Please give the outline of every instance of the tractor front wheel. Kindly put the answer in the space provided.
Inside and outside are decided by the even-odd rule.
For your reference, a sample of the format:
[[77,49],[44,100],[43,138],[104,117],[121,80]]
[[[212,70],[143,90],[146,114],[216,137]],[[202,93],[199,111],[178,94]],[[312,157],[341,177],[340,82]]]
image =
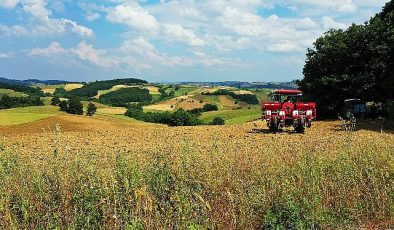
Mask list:
[[278,130],[278,125],[276,121],[275,120],[271,120],[269,126],[270,131],[273,132],[277,132]]

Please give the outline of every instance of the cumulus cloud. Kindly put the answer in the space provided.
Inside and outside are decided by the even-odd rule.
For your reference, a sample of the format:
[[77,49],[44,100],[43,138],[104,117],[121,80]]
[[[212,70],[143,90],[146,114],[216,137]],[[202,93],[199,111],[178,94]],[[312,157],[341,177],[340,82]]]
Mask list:
[[13,9],[20,1],[21,0],[4,0],[0,1],[0,7],[1,7],[9,9]]
[[111,22],[126,25],[139,30],[149,32],[154,32],[159,29],[160,25],[157,21],[154,16],[152,16],[149,12],[144,9],[137,3],[126,5],[121,4],[115,7],[109,9],[108,12],[107,19]]
[[88,12],[86,15],[86,19],[89,21],[95,21],[99,19],[100,17],[101,19],[101,15],[99,13],[95,12]]
[[323,16],[322,22],[323,20],[323,25],[325,29],[343,29],[347,27],[347,25],[343,23],[337,22],[333,19],[331,17],[325,16],[324,18]]
[[[47,6],[48,4],[47,0],[20,0],[16,1],[8,0],[3,0],[0,4],[1,8],[2,7],[14,8],[17,4],[21,5],[23,11],[27,14],[31,16],[31,21],[23,25],[17,25],[11,26],[3,24],[0,24],[0,32],[5,35],[12,36],[40,36],[52,34],[63,34],[67,32],[74,33],[82,37],[89,37],[94,34],[93,30],[84,26],[80,25],[75,21],[64,18],[51,18],[52,12]],[[55,8],[60,11],[59,4],[55,4]],[[54,3],[52,1],[52,6]]]
[[9,58],[9,55],[5,53],[0,53],[0,58]]
[[204,45],[204,41],[196,36],[193,31],[185,29],[180,25],[174,24],[164,25],[164,30],[167,36],[172,40],[184,42],[192,46],[202,46]]
[[31,56],[42,56],[49,57],[54,55],[65,54],[67,51],[61,47],[60,43],[56,42],[52,42],[47,48],[35,48],[31,50],[28,54]]

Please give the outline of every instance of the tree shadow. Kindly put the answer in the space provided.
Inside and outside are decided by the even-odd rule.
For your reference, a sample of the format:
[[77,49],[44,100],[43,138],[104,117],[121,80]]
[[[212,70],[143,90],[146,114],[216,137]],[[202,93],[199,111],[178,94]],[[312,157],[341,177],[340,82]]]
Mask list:
[[295,130],[287,129],[279,129],[279,130],[275,132],[271,131],[268,129],[255,128],[250,131],[248,131],[248,133],[253,134],[304,134],[304,132],[300,133],[293,131]]
[[[356,123],[355,131],[364,130],[377,132],[384,133],[394,134],[394,120],[386,119],[374,119],[376,120],[366,119],[362,120],[358,119]],[[346,132],[345,128],[340,125],[336,127],[331,129],[331,130],[341,132]]]

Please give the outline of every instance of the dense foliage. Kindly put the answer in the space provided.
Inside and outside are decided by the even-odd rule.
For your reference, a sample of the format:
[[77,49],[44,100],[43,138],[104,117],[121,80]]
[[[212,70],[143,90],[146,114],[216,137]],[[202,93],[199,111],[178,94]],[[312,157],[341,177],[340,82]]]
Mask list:
[[109,104],[107,105],[126,107],[128,103],[133,102],[148,102],[152,101],[152,97],[149,93],[148,89],[132,87],[130,88],[125,88],[104,94],[99,97],[99,101],[104,104]]
[[96,113],[97,109],[96,105],[94,103],[90,102],[89,103],[87,109],[86,115],[88,116],[92,116]]
[[53,96],[60,98],[70,98],[71,96],[71,94],[63,88],[56,88],[54,94],[53,92]]
[[212,125],[224,125],[225,124],[225,120],[221,117],[215,117],[212,122]]
[[30,96],[36,96],[40,97],[45,95],[44,94],[41,90],[41,89],[37,87],[38,88],[31,87],[27,85],[16,83],[8,82],[4,81],[0,81],[0,88],[8,89],[24,93]]
[[328,116],[333,115],[339,110],[342,105],[343,100],[349,98],[358,98],[369,101],[378,101],[386,103],[394,99],[394,1],[392,0],[386,4],[382,12],[378,14],[369,21],[363,25],[356,25],[354,24],[345,30],[331,30],[327,32],[314,43],[314,48],[307,51],[307,59],[303,72],[305,77],[298,82],[300,89],[304,91],[305,95],[310,98],[317,101],[320,114]]
[[218,111],[218,106],[214,104],[206,104],[202,107],[204,108],[196,108],[189,111],[187,111],[193,114],[201,115],[201,113],[206,112],[214,111]]
[[71,97],[70,99],[66,101],[66,100],[60,102],[59,105],[60,110],[72,114],[83,115],[83,105],[78,97]]
[[197,117],[197,115],[188,112],[182,109],[179,109],[173,113],[167,112],[161,113],[147,112],[143,112],[143,107],[139,104],[130,104],[125,114],[127,116],[139,120],[152,123],[157,123],[166,124],[170,126],[193,126],[200,125],[201,121]]
[[60,102],[60,98],[55,96],[55,98],[54,96],[51,100],[51,105],[58,106]]
[[228,90],[222,89],[221,89],[211,93],[208,92],[203,94],[208,95],[228,95],[232,97],[237,100],[242,101],[249,104],[258,104],[259,102],[256,95],[252,94],[237,94]]
[[19,107],[34,106],[40,106],[44,105],[43,101],[38,96],[18,97],[11,97],[7,95],[5,95],[0,98],[0,109],[6,109]]
[[102,81],[97,81],[85,84],[82,88],[75,89],[70,91],[70,94],[81,97],[93,97],[97,95],[99,90],[107,90],[112,88],[113,86],[118,85],[126,85],[143,84],[147,83],[146,81],[139,79],[132,78],[128,78],[126,79],[118,79]]

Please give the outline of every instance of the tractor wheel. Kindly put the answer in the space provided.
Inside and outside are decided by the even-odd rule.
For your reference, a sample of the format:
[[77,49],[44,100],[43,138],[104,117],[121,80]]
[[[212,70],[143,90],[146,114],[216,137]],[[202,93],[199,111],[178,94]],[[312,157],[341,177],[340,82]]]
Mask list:
[[297,125],[299,126],[295,127],[295,131],[298,133],[303,133],[305,129],[305,127],[301,125]]
[[277,132],[278,131],[278,127],[275,121],[271,121],[269,125],[269,130],[272,132]]
[[310,128],[312,126],[312,122],[311,119],[308,119],[307,123],[307,127]]

